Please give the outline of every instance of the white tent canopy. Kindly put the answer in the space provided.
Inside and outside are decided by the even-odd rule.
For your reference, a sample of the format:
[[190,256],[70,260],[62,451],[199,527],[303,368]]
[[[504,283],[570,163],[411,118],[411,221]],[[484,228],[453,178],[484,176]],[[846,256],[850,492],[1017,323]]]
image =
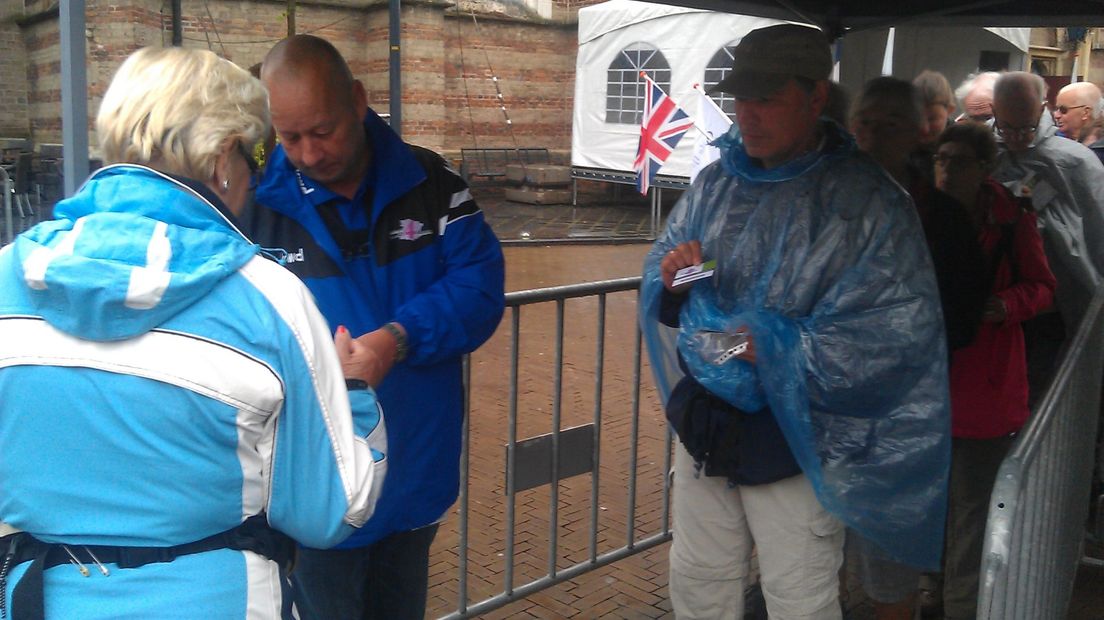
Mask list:
[[[661,51],[671,67],[671,87],[668,93],[692,118],[698,114],[692,85],[703,82],[705,69],[711,57],[723,47],[737,43],[743,35],[755,29],[781,22],[777,20],[698,10],[626,0],[612,0],[579,10],[579,47],[576,66],[572,140],[572,165],[631,172],[640,133],[640,124],[606,123],[607,70],[623,49],[637,43],[647,43]],[[689,176],[694,139],[690,130],[661,169],[661,175]]]
[[[631,172],[640,133],[639,124],[606,123],[608,69],[623,50],[644,43],[662,52],[671,69],[670,96],[693,118],[698,118],[697,99],[692,86],[703,82],[708,61],[724,47],[736,44],[749,31],[782,22],[763,18],[627,0],[614,0],[579,9],[579,46],[577,58],[572,137],[572,166]],[[1029,28],[931,27],[896,28],[894,74],[908,80],[925,68],[942,71],[953,86],[977,68],[981,52],[1007,53],[1011,70],[1023,68],[1028,46]],[[880,75],[887,34],[885,29],[852,33],[842,39],[841,82],[854,93],[864,81]],[[689,177],[695,130],[690,130],[661,169],[661,175]]]

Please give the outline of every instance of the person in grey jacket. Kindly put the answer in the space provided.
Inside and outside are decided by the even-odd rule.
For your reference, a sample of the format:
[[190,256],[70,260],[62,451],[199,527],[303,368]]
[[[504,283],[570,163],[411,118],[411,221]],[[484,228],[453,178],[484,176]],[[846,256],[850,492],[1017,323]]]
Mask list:
[[993,177],[1017,194],[1029,198],[1038,215],[1048,261],[1058,281],[1056,306],[1069,332],[1075,330],[1104,274],[1104,166],[1086,146],[1059,136],[1050,114],[1045,108],[1046,84],[1039,76],[1021,71],[1001,75],[994,87],[995,132],[1002,147]]

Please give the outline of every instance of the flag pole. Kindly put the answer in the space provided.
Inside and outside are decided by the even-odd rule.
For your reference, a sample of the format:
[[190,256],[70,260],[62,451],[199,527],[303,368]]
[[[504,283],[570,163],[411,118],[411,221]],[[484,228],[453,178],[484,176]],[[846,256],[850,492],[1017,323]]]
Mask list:
[[[702,129],[697,125],[698,119],[695,119],[694,123],[692,126],[704,137],[711,140],[716,138],[711,138],[709,134]],[[699,90],[700,83],[694,83],[692,86],[692,89]],[[709,94],[703,92],[703,93],[707,98]]]

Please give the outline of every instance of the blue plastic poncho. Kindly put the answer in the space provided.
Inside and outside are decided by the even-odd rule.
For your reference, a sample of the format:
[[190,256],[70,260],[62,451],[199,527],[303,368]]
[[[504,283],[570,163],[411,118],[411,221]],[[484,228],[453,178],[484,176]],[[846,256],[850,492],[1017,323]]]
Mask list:
[[[827,146],[778,168],[763,170],[748,158],[735,127],[719,142],[723,159],[705,170],[674,208],[665,231],[645,260],[640,318],[658,386],[665,401],[680,377],[679,356],[700,384],[743,411],[758,411],[768,404],[823,506],[894,559],[922,568],[938,568],[941,556],[949,460],[950,416],[946,349],[938,291],[920,223],[906,193],[871,160],[856,153],[852,141],[834,124],[826,123]],[[694,283],[680,312],[678,332],[658,322],[662,284],[658,262],[675,245],[699,239],[705,260],[717,259],[714,277]],[[718,365],[699,354],[694,336],[704,330],[730,331],[748,325],[758,353],[755,366],[735,358]]]

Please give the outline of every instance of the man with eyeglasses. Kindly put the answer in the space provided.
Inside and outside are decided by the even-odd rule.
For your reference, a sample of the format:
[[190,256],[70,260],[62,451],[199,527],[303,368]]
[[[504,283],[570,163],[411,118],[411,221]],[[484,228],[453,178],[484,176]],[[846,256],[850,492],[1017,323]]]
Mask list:
[[1038,397],[1057,361],[1057,354],[1065,335],[1074,333],[1104,274],[1104,167],[1089,149],[1076,141],[1061,138],[1045,106],[1047,86],[1040,76],[1024,72],[1005,73],[997,80],[994,90],[994,126],[1001,148],[993,176],[1018,195],[1029,198],[1037,215],[1047,257],[1058,284],[1055,297],[1058,313],[1043,314],[1027,329],[1029,374],[1033,399]]
[[1060,135],[1078,141],[1092,149],[1099,159],[1104,163],[1104,99],[1099,88],[1091,82],[1078,82],[1062,87],[1056,98],[1056,105],[1053,114]]

